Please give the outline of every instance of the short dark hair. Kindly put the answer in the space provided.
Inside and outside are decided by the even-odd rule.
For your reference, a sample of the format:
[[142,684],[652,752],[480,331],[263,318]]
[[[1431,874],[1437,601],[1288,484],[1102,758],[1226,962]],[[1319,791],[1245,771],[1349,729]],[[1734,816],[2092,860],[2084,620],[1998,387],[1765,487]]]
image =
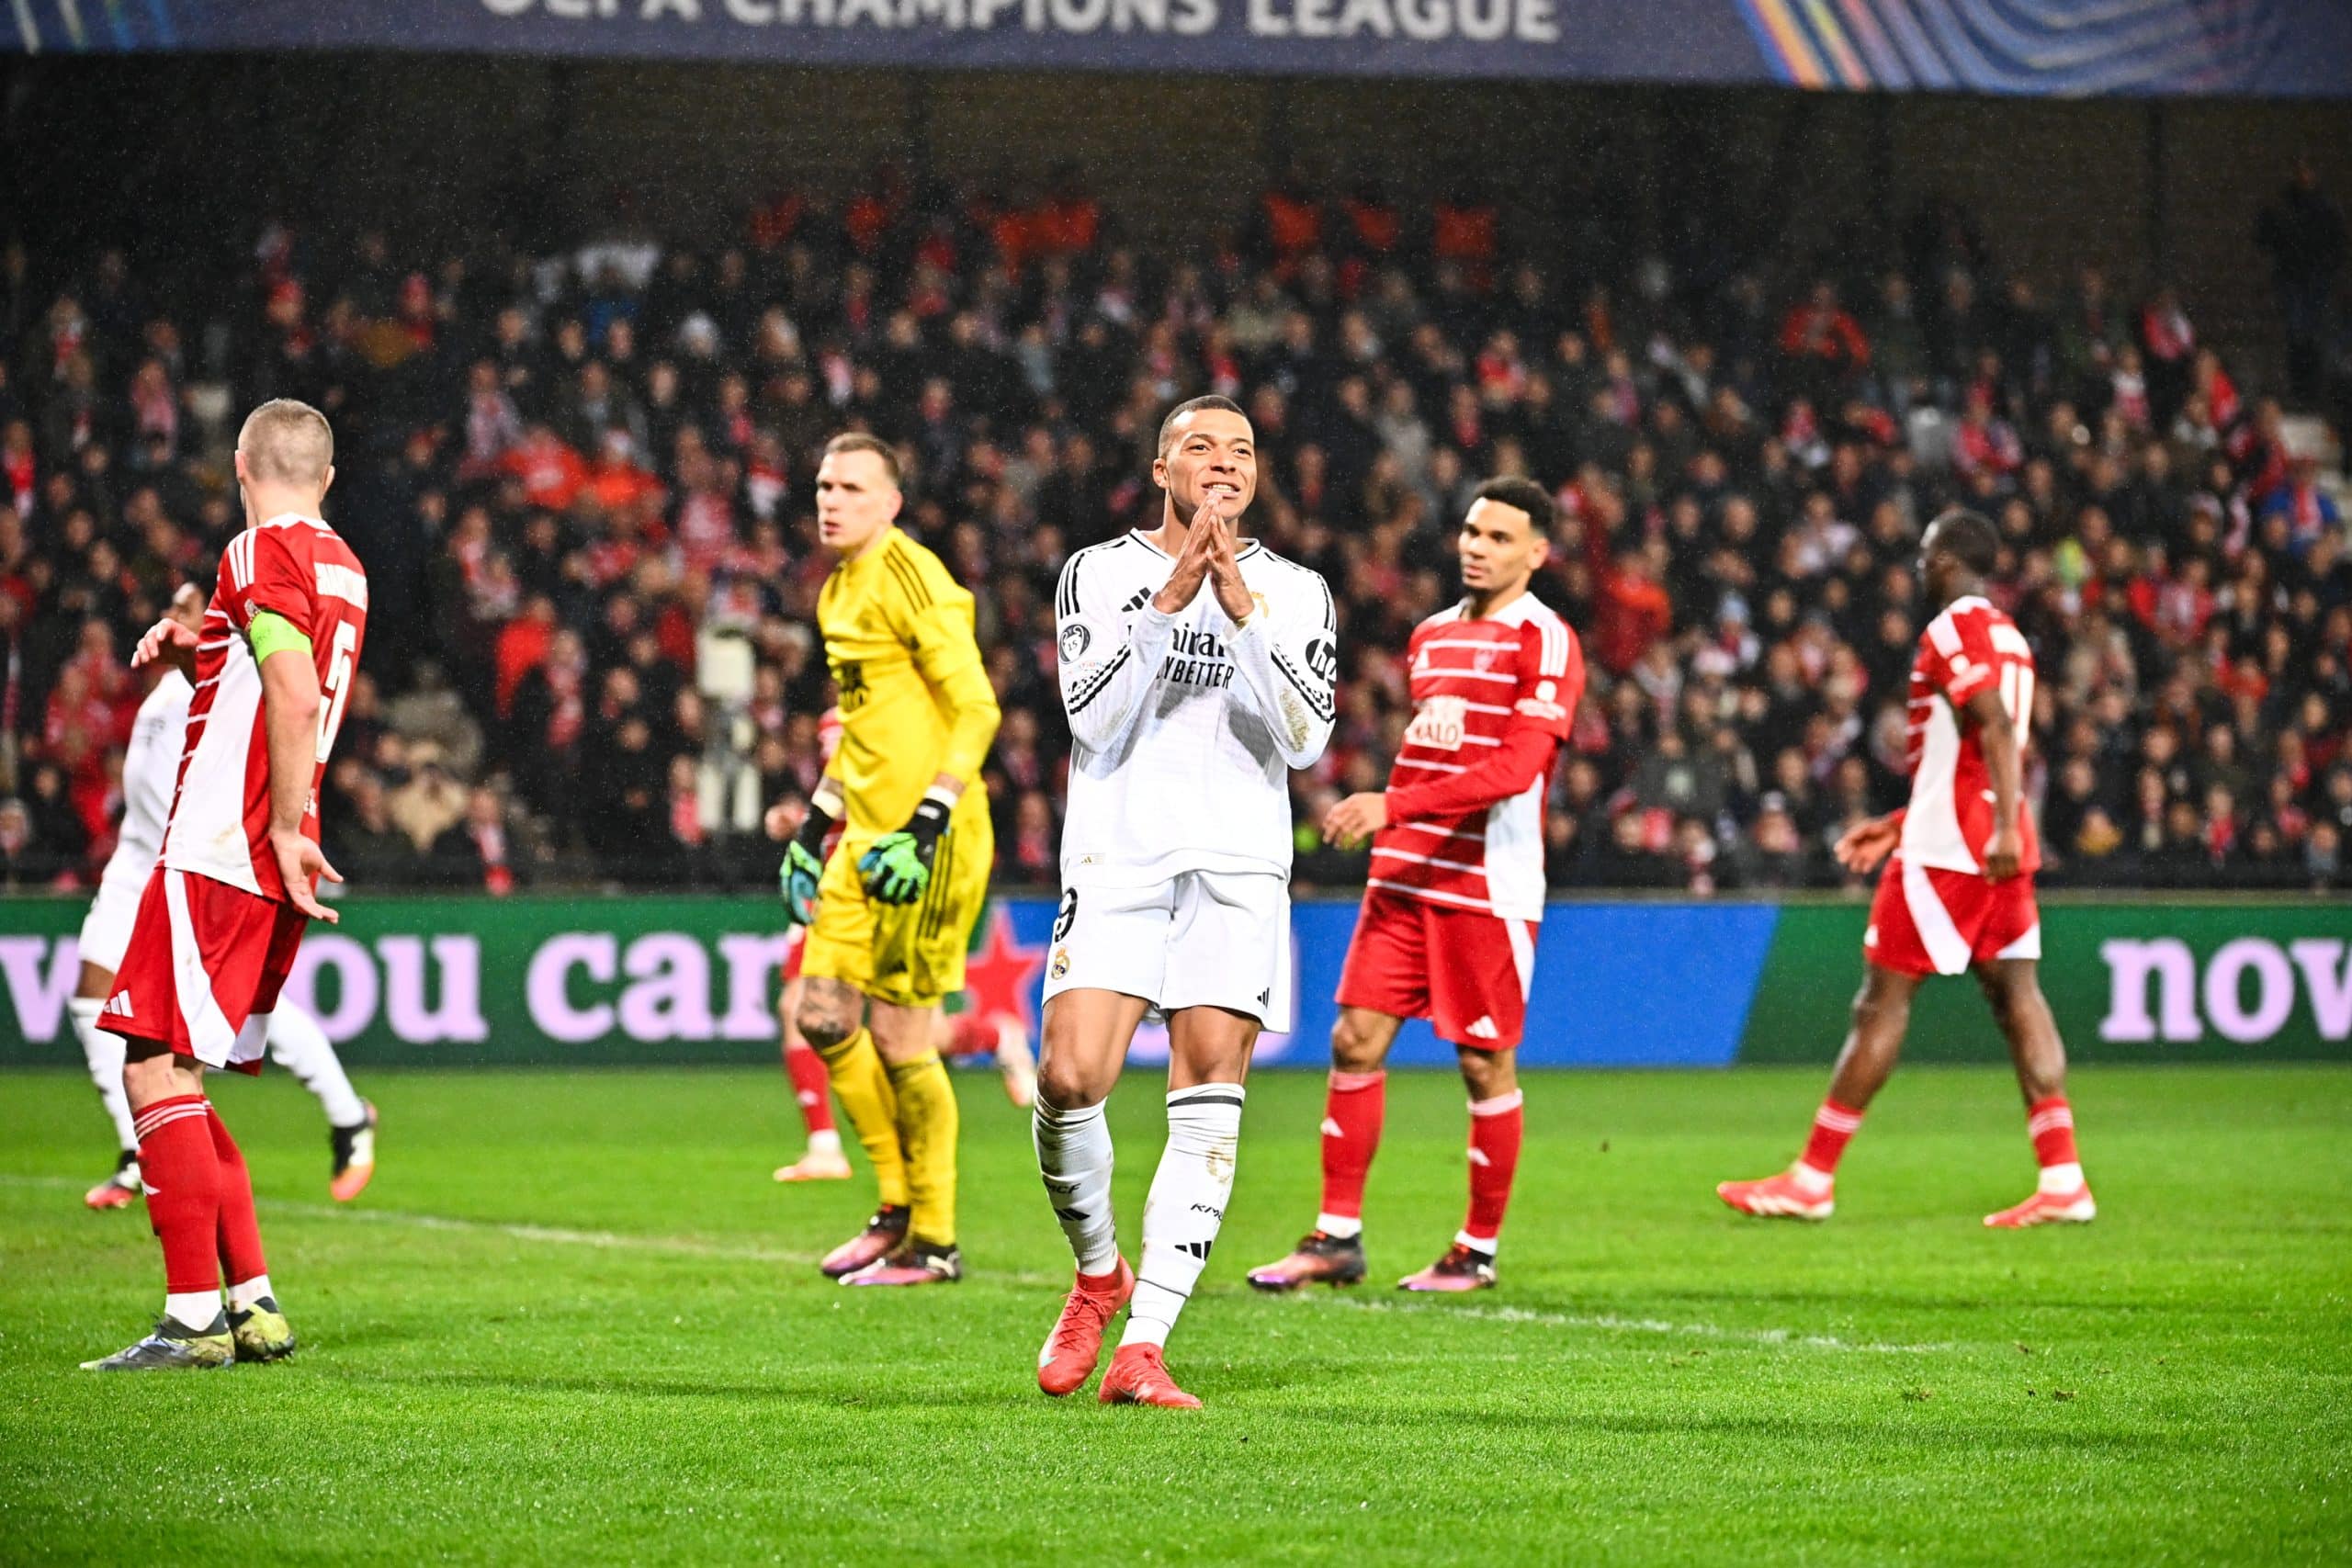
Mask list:
[[825,456],[859,452],[870,452],[880,459],[893,488],[902,487],[901,468],[895,449],[876,435],[861,432],[850,432],[838,434],[828,441],[823,450]]
[[1994,524],[1977,512],[1955,508],[1938,516],[1930,525],[1938,548],[1952,555],[1972,572],[1981,577],[1991,573],[1996,566],[2000,549],[2000,536]]
[[1506,476],[1488,479],[1480,485],[1474,493],[1474,500],[1487,500],[1521,511],[1530,518],[1534,534],[1547,535],[1555,521],[1555,510],[1552,496],[1539,484],[1526,477]]
[[1170,410],[1159,427],[1155,455],[1164,458],[1173,440],[1176,423],[1186,415],[1202,411],[1228,412],[1247,418],[1246,412],[1233,400],[1218,394],[1209,394],[1184,400]]

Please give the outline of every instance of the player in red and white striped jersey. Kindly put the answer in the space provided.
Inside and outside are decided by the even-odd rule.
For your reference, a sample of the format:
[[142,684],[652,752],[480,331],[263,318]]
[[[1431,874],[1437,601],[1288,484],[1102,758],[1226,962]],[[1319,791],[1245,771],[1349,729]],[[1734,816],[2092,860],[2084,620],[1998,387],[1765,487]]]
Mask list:
[[[248,525],[223,551],[213,597],[198,632],[166,617],[142,638],[132,663],[170,662],[195,687],[171,817],[99,1026],[126,1038],[125,1077],[152,1224],[163,1246],[168,1290],[155,1334],[91,1367],[100,1370],[194,1369],[287,1355],[295,1340],[270,1291],[244,1159],[203,1093],[206,1066],[259,1072],[269,1021],[309,918],[336,919],[316,900],[316,878],[340,879],[320,852],[317,793],[359,659],[368,609],[368,581],[357,558],[319,515],[334,475],[332,430],[317,410],[283,399],[257,408],[240,434],[235,460]],[[224,1265],[230,1291],[226,1314],[220,1295]]]
[[1470,1100],[1469,1213],[1453,1244],[1435,1264],[1400,1281],[1407,1290],[1461,1291],[1488,1286],[1521,1141],[1522,1108],[1515,1070],[1544,902],[1544,805],[1559,742],[1566,739],[1586,676],[1576,634],[1529,590],[1546,556],[1554,505],[1540,485],[1505,478],[1481,487],[1457,536],[1465,597],[1417,626],[1408,649],[1413,714],[1385,792],[1353,795],[1336,806],[1323,827],[1329,840],[1374,840],[1368,887],[1341,979],[1322,1146],[1323,1196],[1316,1226],[1291,1255],[1250,1274],[1258,1289],[1283,1292],[1308,1282],[1352,1283],[1365,1275],[1360,1205],[1385,1114],[1385,1059],[1406,1018],[1429,1018],[1439,1037],[1455,1045]]
[[1972,513],[1951,512],[1935,521],[1922,542],[1921,576],[1931,602],[1944,606],[1921,635],[1909,683],[1906,748],[1912,794],[1907,807],[1849,829],[1835,851],[1848,869],[1866,873],[1889,854],[1864,936],[1865,982],[1854,1003],[1854,1021],[1804,1152],[1786,1172],[1758,1180],[1725,1182],[1717,1189],[1724,1202],[1748,1214],[1820,1220],[1834,1211],[1834,1168],[1869,1104],[1894,1069],[1906,1030],[1912,996],[1928,976],[1973,972],[2008,1043],[2041,1172],[2034,1196],[1984,1220],[1999,1229],[2092,1220],[2097,1209],[2081,1170],[2064,1086],[2064,1049],[2037,978],[2041,940],[2031,877],[2040,862],[2035,828],[2022,803],[2022,760],[2032,720],[2035,667],[2026,637],[1981,591],[1998,557],[1999,538],[1991,523]]

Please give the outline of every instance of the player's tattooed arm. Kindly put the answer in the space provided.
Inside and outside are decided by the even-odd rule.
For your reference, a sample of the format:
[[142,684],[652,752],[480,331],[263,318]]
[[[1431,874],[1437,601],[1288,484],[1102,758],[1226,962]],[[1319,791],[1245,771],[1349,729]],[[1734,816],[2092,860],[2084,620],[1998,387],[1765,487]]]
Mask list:
[[1135,610],[1132,624],[1122,624],[1121,612],[1085,574],[1083,558],[1074,556],[1065,566],[1057,596],[1057,629],[1060,690],[1074,739],[1094,751],[1114,748],[1136,719],[1159,676],[1173,636],[1175,619],[1148,600]]
[[1295,769],[1309,767],[1322,755],[1336,720],[1335,688],[1338,665],[1336,618],[1329,590],[1317,575],[1302,572],[1296,583],[1283,583],[1282,604],[1253,614],[1232,634],[1231,644],[1237,673],[1237,700],[1267,725],[1286,764]]

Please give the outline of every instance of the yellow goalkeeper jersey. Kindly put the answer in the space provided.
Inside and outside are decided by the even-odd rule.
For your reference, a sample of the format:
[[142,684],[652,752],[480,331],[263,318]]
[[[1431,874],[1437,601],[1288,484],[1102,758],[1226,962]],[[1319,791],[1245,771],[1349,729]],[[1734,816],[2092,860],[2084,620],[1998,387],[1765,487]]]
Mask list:
[[833,769],[844,787],[846,825],[853,834],[888,832],[902,827],[937,776],[944,773],[967,786],[974,783],[1001,717],[975,639],[973,596],[953,579],[936,555],[893,526],[861,555],[843,559],[827,579],[819,597],[818,620],[839,699],[842,733]]

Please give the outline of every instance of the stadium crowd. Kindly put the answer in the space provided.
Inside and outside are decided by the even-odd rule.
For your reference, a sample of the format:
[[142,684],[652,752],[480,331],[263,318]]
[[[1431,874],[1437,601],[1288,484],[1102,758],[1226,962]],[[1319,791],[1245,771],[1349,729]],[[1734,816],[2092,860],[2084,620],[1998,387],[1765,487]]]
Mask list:
[[341,444],[333,517],[370,569],[372,629],[324,805],[329,852],[354,885],[748,884],[774,874],[760,810],[814,784],[830,684],[814,637],[813,451],[837,429],[871,428],[906,453],[908,524],[978,594],[980,639],[1006,717],[988,770],[1004,883],[1053,884],[1066,731],[1056,694],[1052,585],[1065,554],[1146,516],[1153,430],[1174,400],[1216,390],[1243,402],[1262,443],[1255,525],[1272,547],[1325,573],[1343,607],[1340,725],[1324,761],[1295,781],[1303,884],[1346,885],[1363,861],[1317,845],[1312,825],[1341,793],[1379,786],[1408,715],[1401,653],[1413,623],[1451,599],[1451,533],[1478,479],[1525,472],[1556,491],[1561,511],[1539,590],[1582,634],[1593,680],[1555,784],[1549,855],[1555,886],[1713,890],[1838,886],[1826,846],[1845,822],[1900,799],[1905,679],[1923,614],[1912,560],[1924,523],[1953,502],[1983,510],[2007,540],[2002,595],[2038,653],[2033,777],[2052,883],[2342,887],[2352,805],[2352,558],[2314,458],[2290,450],[2279,408],[2208,349],[2182,297],[2081,272],[2057,288],[2004,271],[1962,212],[1938,206],[1905,226],[1902,263],[1870,276],[1680,277],[1655,259],[1614,270],[1546,269],[1476,193],[1408,209],[1371,183],[1327,192],[1285,176],[1196,250],[1136,245],[1073,176],[1020,205],[878,175],[839,207],[786,196],[749,211],[734,242],[703,252],[620,231],[563,253],[404,256],[381,234],[335,248],[274,223],[252,249],[238,305],[213,321],[165,309],[122,255],[0,254],[0,886],[74,886],[104,860],[129,720],[143,688],[125,655],[184,576],[206,581],[240,517],[223,446],[243,408],[285,394],[324,409]]

